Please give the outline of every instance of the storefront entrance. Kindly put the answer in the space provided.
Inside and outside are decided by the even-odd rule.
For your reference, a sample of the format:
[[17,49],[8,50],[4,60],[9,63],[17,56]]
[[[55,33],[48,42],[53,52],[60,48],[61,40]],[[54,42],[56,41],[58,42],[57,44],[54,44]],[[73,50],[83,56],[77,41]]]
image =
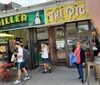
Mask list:
[[56,56],[57,60],[56,58],[57,61],[56,61],[58,65],[69,65],[69,53],[71,50],[72,52],[75,46],[75,44],[78,40],[81,44],[81,46],[85,51],[86,52],[91,53],[88,55],[86,55],[86,61],[91,61],[93,59],[92,56],[92,39],[90,26],[90,22],[88,21],[82,21],[78,22],[67,23],[63,26],[55,27],[55,43],[56,49],[55,47],[56,51]]
[[39,65],[43,65],[42,57],[41,50],[41,43],[44,42],[48,44],[49,47],[48,34],[48,28],[40,28],[38,29],[37,30],[37,55],[39,63]]
[[[30,50],[32,54],[31,56],[36,56],[34,60],[30,59],[30,60],[34,61],[35,65],[37,66],[43,64],[42,62],[41,53],[40,55],[41,49],[41,45],[40,45],[42,41],[44,41],[48,43],[50,54],[50,61],[51,65],[64,65],[69,66],[69,54],[71,50],[72,52],[75,46],[75,44],[78,40],[81,44],[81,47],[85,50],[86,54],[86,61],[91,61],[93,59],[92,54],[92,35],[90,21],[86,20],[88,21],[82,21],[66,23],[61,25],[53,26],[37,29],[30,29],[29,32],[29,36],[30,40],[29,47],[31,48]],[[34,37],[34,41],[33,39]]]
[[59,65],[67,65],[67,57],[66,52],[65,39],[65,33],[66,35],[64,26],[57,26],[59,27],[55,27],[55,52],[56,56],[55,54],[56,58],[56,64]]

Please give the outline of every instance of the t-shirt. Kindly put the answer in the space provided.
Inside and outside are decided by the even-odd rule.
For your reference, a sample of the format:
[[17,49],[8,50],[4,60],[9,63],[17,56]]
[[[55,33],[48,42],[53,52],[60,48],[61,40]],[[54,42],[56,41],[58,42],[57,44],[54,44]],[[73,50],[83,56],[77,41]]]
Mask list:
[[97,51],[98,50],[97,47],[93,46],[93,51]]
[[19,47],[18,49],[17,56],[22,56],[22,57],[18,58],[18,62],[23,62],[24,60],[23,61],[23,51],[22,47]]
[[42,54],[42,58],[48,58],[48,50],[47,46],[46,46],[42,48],[42,52],[43,50]]
[[81,62],[80,57],[80,49],[76,48],[74,52],[75,56],[76,56],[77,60],[76,64],[80,64],[80,60]]

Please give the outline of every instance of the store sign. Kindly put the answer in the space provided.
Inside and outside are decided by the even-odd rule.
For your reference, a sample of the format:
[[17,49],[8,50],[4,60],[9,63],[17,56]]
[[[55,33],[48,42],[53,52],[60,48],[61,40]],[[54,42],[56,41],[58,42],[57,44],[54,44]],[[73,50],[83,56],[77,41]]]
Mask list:
[[31,26],[41,25],[45,24],[44,11],[45,10],[39,10],[41,11],[29,12],[31,13],[18,14],[13,16],[3,17],[5,18],[0,18],[0,30],[14,29],[19,28]]
[[82,2],[77,1],[79,2],[75,2],[70,4],[62,5],[64,6],[59,6],[51,8],[47,8],[46,11],[46,24],[53,24],[61,22],[65,22],[74,21],[78,20],[89,19],[89,15],[87,13],[86,9],[85,2],[81,1]]
[[0,26],[4,26],[17,23],[24,22],[28,20],[27,18],[27,14],[19,14],[17,15],[8,17],[0,19]]

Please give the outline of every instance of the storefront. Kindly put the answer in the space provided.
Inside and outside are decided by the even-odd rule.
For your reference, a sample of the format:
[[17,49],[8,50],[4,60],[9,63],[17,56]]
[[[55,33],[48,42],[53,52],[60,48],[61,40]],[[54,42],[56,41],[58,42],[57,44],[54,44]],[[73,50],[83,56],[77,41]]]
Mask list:
[[[5,32],[10,34],[14,34],[16,38],[17,41],[21,41],[22,42],[24,47],[27,47],[28,45],[28,49],[30,52],[29,65],[30,69],[36,68],[39,64],[38,60],[37,51],[37,33],[36,35],[37,31],[36,28],[32,27],[35,26],[41,25],[45,23],[44,20],[44,11],[43,9],[41,10],[35,11],[24,13],[13,15],[8,16],[0,18],[0,27],[2,32]],[[41,18],[39,20],[41,21],[37,22],[39,21],[36,19],[38,17],[39,18],[39,14]]]
[[52,25],[48,28],[49,38],[49,44],[51,44],[50,47],[51,54],[51,58],[52,64],[57,65],[68,65],[69,63],[69,52],[71,49],[72,51],[74,47],[76,42],[78,41],[82,43],[81,44],[82,48],[87,52],[85,53],[89,52],[90,54],[91,55],[86,55],[86,61],[91,61],[93,58],[92,53],[93,55],[92,50],[92,40],[91,42],[92,38],[91,32],[92,26],[90,25],[92,25],[90,21],[89,16],[87,13],[86,9],[85,4],[84,2],[76,2],[72,3],[66,4],[62,6],[57,6],[49,8],[46,9],[46,24]]
[[[14,13],[11,13],[10,16],[7,12],[4,17],[3,15],[0,19],[0,27],[1,31],[10,31],[8,32],[12,34],[21,35],[18,37],[22,37],[24,38],[24,42],[26,45],[28,41],[28,47],[30,52],[30,56],[29,61],[30,69],[32,69],[36,68],[39,64],[39,59],[38,54],[40,50],[40,45],[41,41],[44,41],[49,43],[50,56],[50,60],[52,65],[69,65],[69,51],[73,49],[73,47],[77,41],[80,41],[83,49],[91,53],[91,56],[86,56],[86,60],[89,61],[90,61],[93,59],[92,54],[92,30],[92,26],[88,15],[86,10],[85,3],[83,2],[77,1],[79,2],[73,2],[62,0],[60,4],[58,4],[54,1],[48,2],[34,6],[35,5],[24,8],[20,9],[22,10],[18,10]],[[11,31],[12,30],[14,31]]]

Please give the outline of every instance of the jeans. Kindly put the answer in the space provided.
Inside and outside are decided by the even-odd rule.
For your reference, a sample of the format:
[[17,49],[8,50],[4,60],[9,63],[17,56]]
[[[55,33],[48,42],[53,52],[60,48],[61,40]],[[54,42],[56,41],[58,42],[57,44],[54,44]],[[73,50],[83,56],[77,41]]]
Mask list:
[[81,79],[82,81],[84,79],[84,75],[83,71],[82,64],[76,64],[78,70],[79,76]]

